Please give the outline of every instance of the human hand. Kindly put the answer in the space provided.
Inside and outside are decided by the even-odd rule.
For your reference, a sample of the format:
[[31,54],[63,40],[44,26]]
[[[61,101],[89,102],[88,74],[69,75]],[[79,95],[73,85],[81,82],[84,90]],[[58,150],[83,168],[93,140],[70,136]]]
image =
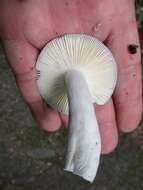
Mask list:
[[25,100],[29,106],[36,120],[42,128],[48,131],[53,131],[59,129],[62,121],[67,126],[68,121],[67,117],[51,109],[42,99],[38,91],[36,83],[36,72],[35,65],[37,57],[40,51],[48,41],[58,36],[68,33],[83,33],[94,36],[105,43],[111,50],[117,62],[118,68],[118,82],[112,99],[104,106],[96,106],[97,117],[100,129],[102,144],[102,153],[109,153],[116,147],[118,140],[118,127],[121,131],[128,132],[134,130],[140,121],[142,109],[141,90],[141,76],[140,53],[140,47],[137,48],[137,53],[131,54],[128,50],[129,44],[135,44],[139,45],[134,9],[134,3],[130,0],[119,0],[121,1],[108,0],[108,5],[106,0],[98,1],[100,0],[75,0],[71,1],[67,0],[28,0],[0,0],[0,29],[3,46],[8,60],[15,75],[17,83]]

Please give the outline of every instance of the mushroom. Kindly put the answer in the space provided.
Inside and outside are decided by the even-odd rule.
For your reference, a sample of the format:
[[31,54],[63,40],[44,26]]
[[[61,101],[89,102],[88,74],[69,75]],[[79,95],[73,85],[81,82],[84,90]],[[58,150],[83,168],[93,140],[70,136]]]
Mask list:
[[37,60],[36,67],[38,74],[37,84],[41,95],[50,106],[60,112],[67,115],[69,114],[69,134],[67,151],[65,168],[64,169],[82,177],[92,183],[96,175],[99,163],[101,151],[101,142],[99,130],[93,103],[100,105],[104,104],[108,101],[112,94],[116,85],[117,75],[116,63],[111,53],[107,47],[94,37],[82,34],[68,34],[51,40],[42,50]]

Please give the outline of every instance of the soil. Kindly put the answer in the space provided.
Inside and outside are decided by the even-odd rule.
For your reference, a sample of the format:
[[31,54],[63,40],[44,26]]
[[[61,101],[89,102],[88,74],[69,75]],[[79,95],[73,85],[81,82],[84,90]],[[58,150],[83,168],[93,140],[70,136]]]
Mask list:
[[[49,134],[38,128],[20,94],[11,71],[5,59],[2,49],[0,49],[0,190],[74,190],[139,190],[143,190],[143,124],[141,123],[137,130],[130,134],[120,134],[120,140],[117,149],[112,153],[110,155],[102,156],[98,173],[96,179],[93,184],[91,184],[83,180],[79,177],[67,172],[63,171],[64,161],[65,147],[67,135],[67,131],[62,127],[61,130],[55,133]],[[143,7],[137,5],[137,15],[139,18],[143,11]],[[139,30],[141,27],[143,21],[138,21]],[[142,3],[140,0],[138,3]]]

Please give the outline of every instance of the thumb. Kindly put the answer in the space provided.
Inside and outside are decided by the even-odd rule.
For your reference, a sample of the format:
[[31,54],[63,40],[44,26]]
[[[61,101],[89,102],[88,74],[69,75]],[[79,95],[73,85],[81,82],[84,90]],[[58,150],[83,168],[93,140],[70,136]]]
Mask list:
[[125,12],[131,16],[126,15],[125,19],[121,20],[120,27],[116,25],[117,26],[113,29],[111,34],[107,42],[108,47],[110,48],[113,53],[117,62],[118,70],[118,80],[114,95],[114,102],[116,110],[117,122],[118,126],[121,130],[125,132],[129,132],[135,129],[138,125],[141,118],[142,110],[142,85],[141,68],[140,47],[138,37],[137,27],[136,25],[135,14],[133,8],[129,8],[131,9]]

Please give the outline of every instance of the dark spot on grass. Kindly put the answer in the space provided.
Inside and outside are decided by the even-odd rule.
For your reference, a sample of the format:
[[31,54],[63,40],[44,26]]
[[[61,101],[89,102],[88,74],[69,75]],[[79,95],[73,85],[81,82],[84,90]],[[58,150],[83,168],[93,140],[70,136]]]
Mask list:
[[138,45],[134,44],[130,44],[129,46],[128,44],[128,50],[130,54],[136,54],[137,52]]
[[2,64],[4,63],[0,64],[0,71],[5,71],[9,69],[9,68],[8,64]]

